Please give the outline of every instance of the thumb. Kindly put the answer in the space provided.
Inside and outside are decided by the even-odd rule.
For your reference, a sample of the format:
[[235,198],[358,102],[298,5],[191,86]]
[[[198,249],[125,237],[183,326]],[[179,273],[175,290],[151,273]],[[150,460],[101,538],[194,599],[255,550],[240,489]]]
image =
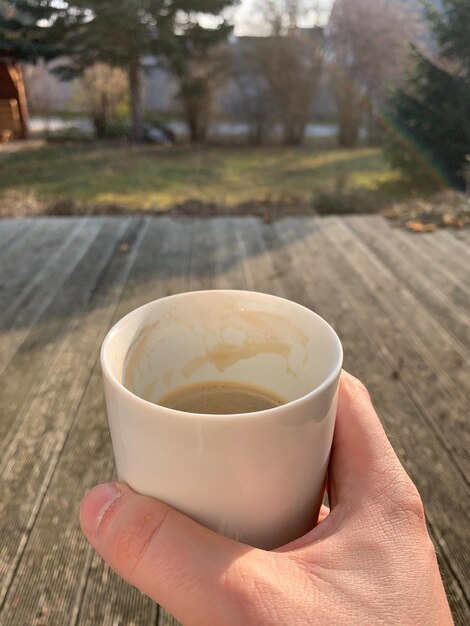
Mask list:
[[336,423],[329,470],[328,494],[332,510],[340,502],[360,506],[364,500],[369,501],[385,494],[392,483],[395,488],[407,487],[411,482],[395,453],[387,437],[364,385],[351,375],[343,371],[341,378]]
[[219,623],[230,624],[236,620],[236,607],[230,607],[230,600],[224,592],[224,581],[226,573],[235,562],[249,553],[259,551],[221,536],[205,528],[161,502],[135,493],[127,485],[119,483],[107,483],[93,488],[85,497],[81,506],[80,521],[83,532],[94,548],[119,575],[170,611],[178,620],[187,623]]

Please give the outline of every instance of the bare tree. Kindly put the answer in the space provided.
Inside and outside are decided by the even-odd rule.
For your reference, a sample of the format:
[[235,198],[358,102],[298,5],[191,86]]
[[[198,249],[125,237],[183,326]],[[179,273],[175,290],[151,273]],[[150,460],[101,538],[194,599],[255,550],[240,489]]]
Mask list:
[[251,43],[252,49],[252,56],[256,61],[259,69],[279,110],[279,117],[283,131],[283,140],[285,144],[300,144],[311,112],[312,103],[318,88],[323,64],[323,32],[321,28],[311,26],[315,22],[318,10],[318,3],[305,0],[259,0],[258,13],[262,15],[262,20],[268,31],[268,36],[253,38]]
[[233,116],[246,122],[248,126],[249,142],[255,145],[264,144],[271,132],[277,120],[278,108],[270,92],[269,86],[260,70],[258,60],[253,48],[251,37],[241,37],[231,47],[230,71],[231,81],[224,95],[222,106]]
[[312,28],[320,24],[323,20],[324,10],[321,0],[255,0],[252,10],[250,12],[250,18],[245,18],[244,28],[257,36],[285,35],[299,28]]
[[330,70],[334,94],[337,105],[339,121],[339,144],[349,148],[357,143],[360,127],[364,121],[368,122],[370,139],[376,130],[374,122],[376,115],[383,105],[388,88],[400,82],[405,74],[409,58],[409,45],[417,32],[417,2],[413,0],[335,0],[332,10],[327,34],[331,56]]
[[225,44],[213,47],[199,55],[195,55],[190,59],[185,59],[183,63],[176,65],[173,69],[180,82],[179,97],[182,103],[192,143],[202,143],[206,138],[209,125],[213,118],[215,113],[217,93],[225,83],[229,74],[229,54]]
[[114,68],[102,63],[97,63],[85,71],[77,86],[76,101],[92,118],[97,138],[104,138],[107,134],[109,123],[116,115],[119,106],[126,103],[129,91],[128,80],[126,72],[119,68]]

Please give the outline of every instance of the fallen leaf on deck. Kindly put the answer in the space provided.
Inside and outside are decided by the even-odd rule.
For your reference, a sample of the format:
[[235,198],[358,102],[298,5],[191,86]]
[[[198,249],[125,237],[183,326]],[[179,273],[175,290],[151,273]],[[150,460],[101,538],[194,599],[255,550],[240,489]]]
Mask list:
[[409,230],[413,232],[424,233],[429,232],[433,232],[438,229],[436,224],[424,224],[420,222],[416,221],[409,221],[405,223],[405,227]]
[[127,253],[129,249],[129,244],[125,242],[124,242],[119,245],[119,252],[122,254]]

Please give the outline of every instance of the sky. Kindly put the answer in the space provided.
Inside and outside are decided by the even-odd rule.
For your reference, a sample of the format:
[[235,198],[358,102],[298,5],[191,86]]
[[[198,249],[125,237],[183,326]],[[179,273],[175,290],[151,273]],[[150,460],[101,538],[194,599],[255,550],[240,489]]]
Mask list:
[[[241,0],[240,4],[236,10],[234,18],[235,26],[235,34],[240,36],[245,35],[255,35],[260,33],[256,25],[253,25],[253,15],[257,4],[257,0]],[[333,0],[318,0],[322,15],[323,22],[326,22],[328,18],[329,12],[333,3]],[[304,4],[306,5],[310,4],[308,0],[304,0]],[[306,26],[310,26],[312,24],[305,24]]]

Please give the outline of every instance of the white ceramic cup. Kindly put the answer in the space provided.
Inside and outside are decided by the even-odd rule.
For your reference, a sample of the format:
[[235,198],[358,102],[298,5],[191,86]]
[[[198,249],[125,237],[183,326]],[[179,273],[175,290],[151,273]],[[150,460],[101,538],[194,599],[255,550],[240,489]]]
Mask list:
[[[305,307],[275,296],[245,291],[215,290],[179,294],[151,302],[129,313],[110,330],[102,345],[101,358],[108,415],[118,476],[137,492],[160,499],[211,529],[256,547],[271,549],[298,538],[315,526],[322,500],[335,420],[339,377],[342,365],[342,347],[336,333],[323,319]],[[186,384],[212,380],[244,382],[270,389],[287,400],[286,404],[256,413],[221,415],[187,413],[159,406],[158,399],[170,390]]]

